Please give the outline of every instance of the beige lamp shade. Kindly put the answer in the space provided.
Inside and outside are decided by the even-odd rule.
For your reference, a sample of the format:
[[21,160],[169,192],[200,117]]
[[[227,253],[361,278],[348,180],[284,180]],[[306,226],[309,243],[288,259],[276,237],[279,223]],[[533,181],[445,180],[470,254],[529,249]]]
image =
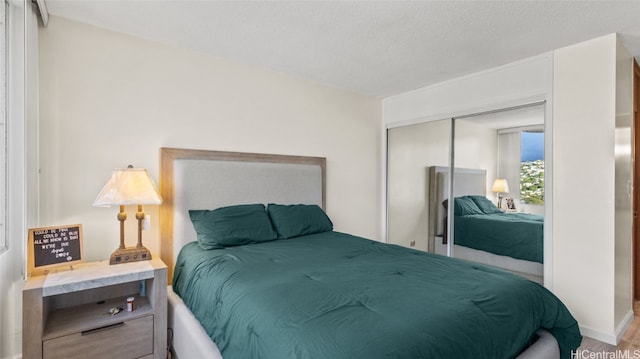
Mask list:
[[158,205],[162,203],[162,200],[153,181],[145,169],[141,168],[128,168],[124,169],[118,169],[114,171],[111,177],[102,189],[95,200],[92,206],[103,207],[108,207],[114,205]]
[[507,180],[499,178],[494,181],[491,191],[495,193],[507,193],[509,192],[509,188]]

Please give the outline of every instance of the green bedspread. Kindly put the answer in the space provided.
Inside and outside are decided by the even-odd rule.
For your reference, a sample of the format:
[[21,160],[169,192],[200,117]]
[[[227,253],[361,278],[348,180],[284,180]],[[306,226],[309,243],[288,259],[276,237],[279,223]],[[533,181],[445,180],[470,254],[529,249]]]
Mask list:
[[454,243],[460,245],[514,258],[543,263],[543,216],[519,213],[492,213],[490,214],[455,216],[454,221]]
[[217,345],[225,359],[252,358],[268,359],[303,358],[323,359],[388,358],[513,358],[530,342],[538,328],[546,328],[558,339],[563,358],[570,358],[570,351],[580,344],[581,336],[576,322],[566,308],[554,295],[538,284],[498,269],[334,232],[327,232],[297,238],[205,251],[194,242],[183,247],[176,264],[173,288],[191,310]]

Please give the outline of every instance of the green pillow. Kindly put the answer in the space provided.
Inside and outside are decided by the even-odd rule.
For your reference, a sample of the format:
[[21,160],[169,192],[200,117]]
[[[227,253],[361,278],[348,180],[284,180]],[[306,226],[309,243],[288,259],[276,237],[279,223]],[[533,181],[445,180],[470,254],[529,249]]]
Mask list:
[[205,250],[269,241],[277,239],[277,234],[272,226],[263,204],[248,204],[223,207],[213,210],[189,210],[189,215],[197,234],[198,245]]
[[502,213],[502,211],[492,202],[487,198],[485,196],[475,195],[470,195],[466,197],[472,198],[471,199],[484,214],[498,213]]
[[318,205],[308,205],[300,204],[290,205],[268,204],[267,211],[273,225],[278,234],[279,238],[283,239],[324,232],[333,231],[333,225],[331,221],[324,211]]
[[484,214],[472,199],[468,197],[456,197],[454,201],[454,215],[461,216],[471,215]]

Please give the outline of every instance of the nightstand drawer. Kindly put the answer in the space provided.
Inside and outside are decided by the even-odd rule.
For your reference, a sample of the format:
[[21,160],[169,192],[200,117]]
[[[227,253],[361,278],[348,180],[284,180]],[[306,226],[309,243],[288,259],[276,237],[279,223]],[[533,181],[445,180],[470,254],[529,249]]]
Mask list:
[[81,356],[87,358],[138,358],[153,353],[153,315],[116,323],[109,326],[101,327],[49,340],[43,341],[43,358],[64,358]]

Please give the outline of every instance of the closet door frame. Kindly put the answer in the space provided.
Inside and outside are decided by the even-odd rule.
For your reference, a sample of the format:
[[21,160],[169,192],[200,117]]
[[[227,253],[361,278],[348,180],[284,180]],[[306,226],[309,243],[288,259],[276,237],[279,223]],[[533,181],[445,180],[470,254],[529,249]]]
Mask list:
[[[553,155],[552,112],[552,100],[545,95],[541,95],[518,100],[494,104],[496,105],[453,112],[449,115],[435,116],[390,124],[385,125],[383,146],[384,156],[383,196],[382,200],[384,213],[383,228],[384,242],[389,243],[388,223],[389,219],[388,206],[389,195],[388,191],[389,167],[389,130],[395,128],[442,120],[449,120],[451,124],[449,143],[449,169],[455,168],[455,121],[471,117],[544,104],[544,128],[545,138],[544,142],[545,162],[545,195],[544,216],[545,220],[544,231],[544,271],[543,275],[545,288],[552,289],[552,248],[553,208],[552,204],[553,192]],[[447,256],[453,256],[453,244],[455,239],[451,236],[452,231],[448,231]],[[453,206],[449,206],[447,210],[447,228],[453,228]],[[449,199],[453,194],[453,184],[455,180],[453,171],[449,170],[448,182],[449,186]]]

